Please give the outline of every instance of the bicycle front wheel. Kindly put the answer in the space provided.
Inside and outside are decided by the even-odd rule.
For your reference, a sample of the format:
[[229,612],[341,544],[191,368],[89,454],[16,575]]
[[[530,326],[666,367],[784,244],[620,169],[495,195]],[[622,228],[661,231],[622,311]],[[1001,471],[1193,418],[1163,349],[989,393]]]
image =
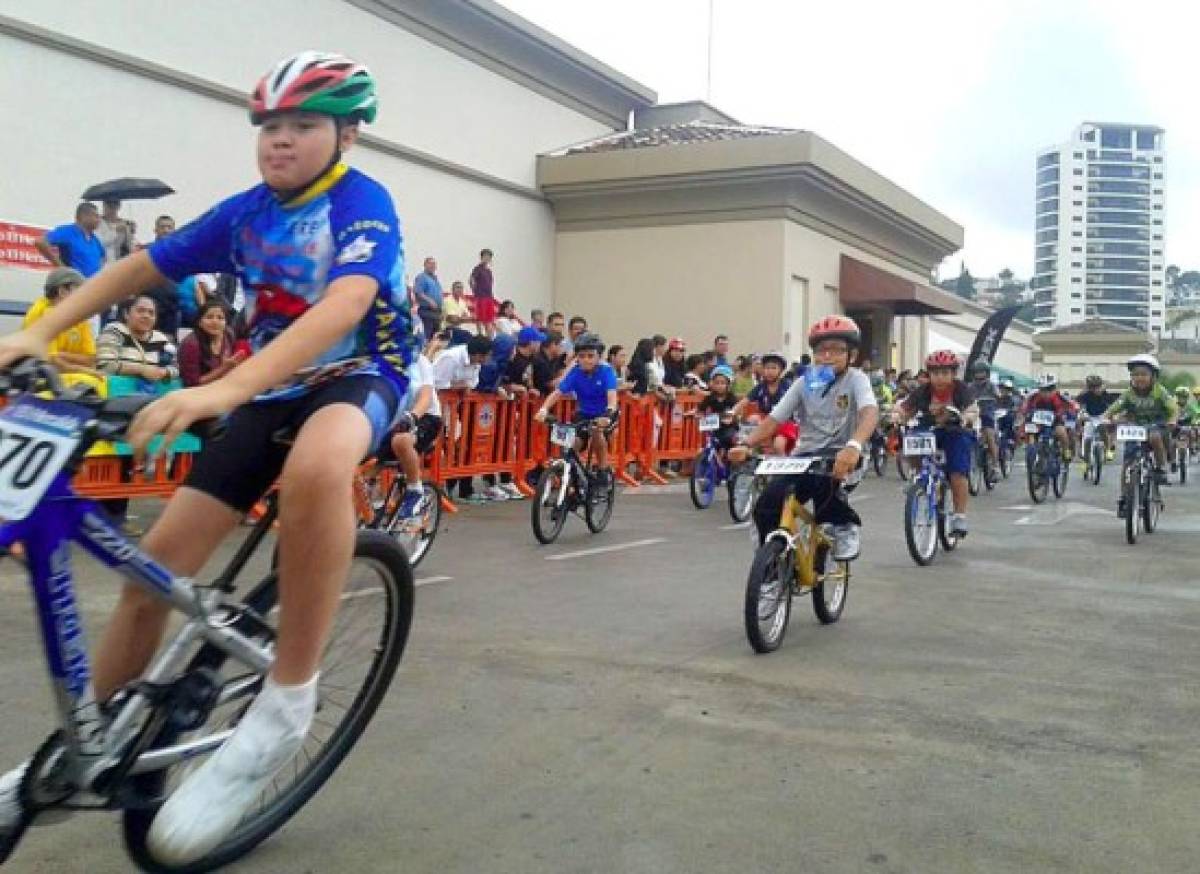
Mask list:
[[728,483],[728,498],[730,515],[734,522],[742,523],[748,520],[753,510],[755,498],[755,488],[754,477],[752,473],[739,471],[735,469],[730,475]]
[[571,473],[563,461],[550,462],[540,475],[531,506],[531,520],[533,532],[537,540],[543,544],[552,544],[563,530],[568,512],[566,492],[569,487],[567,480]]
[[1047,498],[1049,486],[1048,478],[1046,472],[1046,457],[1039,447],[1033,447],[1027,454],[1026,464],[1028,489],[1031,498],[1035,504],[1043,503]]
[[714,499],[716,474],[707,449],[700,451],[694,459],[691,474],[689,478],[689,487],[691,499],[696,509],[703,510],[710,507]]
[[928,490],[919,482],[915,482],[906,489],[904,517],[904,526],[906,543],[911,556],[918,565],[923,566],[929,565],[937,553],[938,543],[936,525],[936,505],[931,505]]
[[778,649],[784,639],[790,615],[793,584],[793,572],[788,548],[779,540],[770,540],[758,547],[747,582],[744,611],[745,629],[749,643],[757,653],[768,653]]
[[[414,595],[411,568],[403,550],[387,535],[374,531],[359,531],[349,574],[335,623],[322,656],[317,711],[308,735],[295,757],[280,772],[232,834],[215,850],[197,862],[181,865],[167,864],[155,858],[145,839],[161,804],[200,763],[189,758],[167,769],[130,778],[136,795],[159,802],[125,810],[123,822],[124,839],[131,858],[144,871],[194,874],[218,869],[243,856],[287,822],[324,784],[359,739],[389,687],[404,650],[411,623]],[[197,652],[186,671],[204,668],[218,672],[227,688],[246,688],[248,692],[212,709],[205,725],[185,735],[167,725],[151,740],[148,750],[161,749],[185,740],[235,728],[261,688],[239,663],[230,662],[222,650],[206,644]],[[274,571],[247,594],[242,604],[249,610],[234,623],[243,634],[273,639],[277,616],[277,580]]]
[[850,576],[850,562],[834,560],[830,548],[822,546],[818,549],[814,562],[815,567],[819,569],[818,580],[812,592],[812,603],[815,615],[822,624],[830,624],[839,620],[845,606]]

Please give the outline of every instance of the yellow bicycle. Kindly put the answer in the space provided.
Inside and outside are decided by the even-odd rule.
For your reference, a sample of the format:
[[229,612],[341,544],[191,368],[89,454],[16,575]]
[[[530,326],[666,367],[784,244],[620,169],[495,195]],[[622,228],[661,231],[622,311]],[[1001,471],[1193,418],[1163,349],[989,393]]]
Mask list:
[[[833,560],[830,526],[817,523],[812,513],[792,495],[784,504],[779,527],[770,533],[756,552],[747,582],[744,613],[747,638],[757,653],[773,652],[781,645],[789,622],[792,598],[811,593],[814,612],[822,624],[836,623],[844,610],[850,577],[849,562]],[[833,459],[827,455],[770,457],[760,460],[755,477],[793,476],[805,473],[827,475],[832,471]]]

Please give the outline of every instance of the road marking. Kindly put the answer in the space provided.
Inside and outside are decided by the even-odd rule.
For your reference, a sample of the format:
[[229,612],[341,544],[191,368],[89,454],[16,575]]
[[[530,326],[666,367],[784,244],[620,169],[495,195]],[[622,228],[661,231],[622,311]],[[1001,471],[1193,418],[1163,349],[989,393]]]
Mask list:
[[[341,597],[341,600],[347,600],[380,594],[384,591],[382,587],[370,587],[372,588],[362,589],[344,593]],[[452,581],[454,577],[442,575],[418,579],[414,580],[414,586],[418,587],[443,582]]]
[[1063,502],[1040,508],[1031,513],[1016,520],[1013,524],[1027,526],[1047,524],[1055,525],[1072,516],[1079,515],[1115,515],[1115,510],[1102,509],[1091,505],[1074,502]]
[[419,587],[421,586],[444,582],[452,581],[454,578],[450,576],[442,575],[438,576],[433,576],[415,580],[414,585]]
[[752,519],[739,523],[729,524],[721,526],[721,530],[739,530],[749,528],[753,523]]
[[576,558],[625,550],[658,544],[666,542],[666,538],[650,538],[637,541],[600,547],[553,555],[544,557],[548,561],[561,561]]

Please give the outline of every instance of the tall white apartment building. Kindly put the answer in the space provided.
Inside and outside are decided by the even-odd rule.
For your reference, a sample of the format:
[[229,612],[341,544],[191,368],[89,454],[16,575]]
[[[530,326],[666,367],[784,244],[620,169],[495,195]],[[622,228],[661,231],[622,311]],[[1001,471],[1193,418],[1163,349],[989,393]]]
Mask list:
[[1077,127],[1069,142],[1040,152],[1037,159],[1035,199],[1035,270],[1030,286],[1034,293],[1035,325],[1046,329],[1098,318],[1161,335],[1165,317],[1165,157],[1163,129],[1153,126],[1088,122]]

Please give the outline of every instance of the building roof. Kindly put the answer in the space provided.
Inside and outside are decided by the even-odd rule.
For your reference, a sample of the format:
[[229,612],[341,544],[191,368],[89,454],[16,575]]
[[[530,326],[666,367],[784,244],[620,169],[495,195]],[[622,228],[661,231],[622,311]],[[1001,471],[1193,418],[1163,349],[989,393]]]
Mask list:
[[773,127],[715,123],[706,121],[692,121],[684,123],[669,124],[643,129],[628,130],[570,146],[552,153],[555,157],[559,156],[674,146],[680,146],[711,142],[738,140],[770,136],[788,135],[800,132],[793,129]]
[[1147,337],[1146,332],[1140,329],[1100,319],[1093,318],[1081,322],[1041,331],[1036,335],[1040,338],[1049,336],[1056,337],[1118,334],[1123,335],[1131,335],[1143,338]]

